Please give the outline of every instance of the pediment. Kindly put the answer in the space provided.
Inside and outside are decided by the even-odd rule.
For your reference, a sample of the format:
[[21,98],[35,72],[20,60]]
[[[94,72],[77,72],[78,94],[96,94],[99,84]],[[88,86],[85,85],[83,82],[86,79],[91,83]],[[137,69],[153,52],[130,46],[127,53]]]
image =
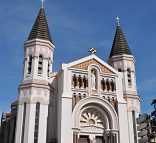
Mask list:
[[88,70],[88,67],[91,65],[97,65],[100,69],[102,73],[115,74],[117,73],[117,71],[109,65],[95,55],[91,55],[89,56],[76,61],[72,62],[68,64],[68,67],[82,70]]
[[101,72],[105,73],[109,73],[112,74],[114,73],[105,66],[101,64],[101,63],[94,59],[92,59],[87,61],[86,61],[73,66],[72,68],[74,68],[86,70],[88,69],[88,66],[93,64],[98,66],[99,68],[100,66]]

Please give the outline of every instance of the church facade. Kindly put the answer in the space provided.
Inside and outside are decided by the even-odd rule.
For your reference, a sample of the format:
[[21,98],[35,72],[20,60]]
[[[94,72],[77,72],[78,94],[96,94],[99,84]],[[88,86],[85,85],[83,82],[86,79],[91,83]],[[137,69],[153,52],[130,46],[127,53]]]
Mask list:
[[136,119],[139,115],[140,111],[140,97],[138,96],[136,84],[135,60],[126,41],[125,37],[119,24],[117,26],[113,43],[108,62],[106,62],[99,58],[94,53],[94,48],[90,55],[81,59],[65,64],[61,64],[61,69],[57,72],[53,72],[53,57],[55,47],[52,40],[45,14],[44,9],[41,8],[28,38],[24,46],[24,70],[22,84],[19,87],[19,95],[18,100],[11,104],[12,109],[10,113],[3,113],[1,121],[0,136],[0,142],[3,143],[137,143],[138,141],[136,125]]

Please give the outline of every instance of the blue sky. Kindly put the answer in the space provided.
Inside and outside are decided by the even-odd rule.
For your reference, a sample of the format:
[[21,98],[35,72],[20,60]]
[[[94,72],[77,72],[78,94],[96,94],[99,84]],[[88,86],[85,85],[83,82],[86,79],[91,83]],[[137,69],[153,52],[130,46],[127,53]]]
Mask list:
[[[45,5],[45,9],[52,37],[56,47],[54,54],[54,71],[60,70],[59,69],[61,62],[67,63],[74,60],[87,56],[89,47],[96,47],[97,53],[96,55],[105,61],[107,61],[114,37],[116,26],[116,16],[119,15],[120,19],[120,24],[127,40],[129,46],[136,60],[137,84],[139,94],[141,98],[141,106],[142,112],[150,113],[153,108],[150,104],[153,98],[156,98],[156,47],[155,43],[156,39],[156,17],[155,19],[156,11],[156,0],[113,0],[50,0],[46,0]],[[0,77],[0,112],[10,110],[10,103],[17,99],[18,95],[18,87],[22,80],[23,60],[24,50],[23,45],[29,34],[33,25],[35,19],[41,6],[40,0],[16,0],[12,1],[8,0],[1,0],[0,17]]]

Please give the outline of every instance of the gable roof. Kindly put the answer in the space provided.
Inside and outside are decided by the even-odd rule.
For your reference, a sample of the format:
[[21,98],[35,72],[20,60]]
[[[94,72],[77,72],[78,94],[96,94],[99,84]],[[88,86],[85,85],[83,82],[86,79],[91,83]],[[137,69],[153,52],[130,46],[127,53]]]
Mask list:
[[106,63],[98,57],[96,55],[92,54],[93,55],[90,55],[86,57],[80,59],[67,64],[67,66],[72,68],[83,69],[87,70],[89,65],[94,64],[94,65],[98,65],[100,67],[101,71],[102,72],[116,74],[119,72],[117,71],[108,64]]

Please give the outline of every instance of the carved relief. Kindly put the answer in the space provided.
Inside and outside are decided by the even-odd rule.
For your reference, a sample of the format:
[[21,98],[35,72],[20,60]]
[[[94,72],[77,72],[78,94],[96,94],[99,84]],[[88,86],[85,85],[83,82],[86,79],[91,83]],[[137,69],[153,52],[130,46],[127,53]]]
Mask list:
[[72,67],[74,68],[83,69],[87,70],[89,65],[92,64],[98,65],[103,73],[109,73],[113,74],[112,71],[111,71],[106,67],[104,66],[100,63],[94,59],[90,60],[89,60],[81,63],[74,66]]
[[104,124],[102,116],[99,112],[93,109],[94,110],[90,109],[88,109],[84,111],[81,116],[80,121],[80,125],[83,126],[91,126],[104,127]]
[[38,101],[41,103],[46,104],[50,103],[49,102],[49,98],[48,94],[49,96],[49,91],[45,89],[38,88],[34,88],[28,89],[30,88],[26,88],[24,89],[20,89],[20,102],[24,101],[26,97],[27,98],[31,101],[28,102],[35,103]]

